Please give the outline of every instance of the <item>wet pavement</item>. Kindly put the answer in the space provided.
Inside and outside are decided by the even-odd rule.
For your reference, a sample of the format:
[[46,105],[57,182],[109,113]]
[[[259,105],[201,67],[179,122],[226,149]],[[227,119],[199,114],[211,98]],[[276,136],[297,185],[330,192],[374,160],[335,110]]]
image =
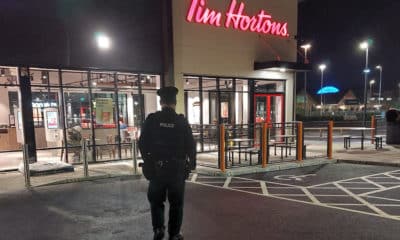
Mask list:
[[[272,239],[276,240],[285,239],[375,239],[398,239],[400,232],[400,169],[388,167],[367,166],[350,164],[331,164],[325,166],[250,175],[239,177],[213,177],[193,174],[188,182],[186,191],[184,224],[183,229],[186,239]],[[0,223],[1,239],[97,239],[152,239],[149,208],[146,197],[147,181],[133,178],[114,178],[93,181],[35,188],[31,191],[7,192],[0,192]]]
[[263,173],[251,174],[238,177],[218,178],[214,178],[199,176],[193,178],[194,181],[200,184],[270,197],[320,206],[330,208],[344,210],[357,213],[373,215],[400,221],[400,168],[390,167],[340,163],[342,164],[329,164],[288,170]]

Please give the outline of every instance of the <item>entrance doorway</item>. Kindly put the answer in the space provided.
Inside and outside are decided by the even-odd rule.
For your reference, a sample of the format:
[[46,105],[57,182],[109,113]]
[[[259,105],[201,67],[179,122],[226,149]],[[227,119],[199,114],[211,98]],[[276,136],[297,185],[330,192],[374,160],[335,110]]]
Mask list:
[[255,115],[254,120],[255,118],[255,123],[277,123],[284,122],[284,94],[254,94],[254,105],[255,109],[254,113]]

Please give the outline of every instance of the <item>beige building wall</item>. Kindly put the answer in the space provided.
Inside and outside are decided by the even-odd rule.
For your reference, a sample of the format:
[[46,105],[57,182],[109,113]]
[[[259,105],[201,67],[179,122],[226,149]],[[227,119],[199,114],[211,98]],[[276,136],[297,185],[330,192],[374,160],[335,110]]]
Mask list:
[[[192,0],[173,0],[173,28],[175,85],[180,90],[178,98],[178,104],[177,111],[184,113],[183,98],[183,74],[191,74],[249,78],[276,79],[283,79],[287,80],[286,89],[286,121],[290,121],[293,114],[293,97],[294,73],[282,73],[278,71],[254,71],[254,61],[296,61],[296,41],[294,37],[297,33],[297,0],[242,0],[237,3],[244,2],[246,6],[244,12],[250,16],[257,15],[262,9],[272,16],[273,20],[279,22],[288,22],[288,38],[249,32],[240,31],[232,28],[218,27],[186,21],[187,14]],[[225,20],[225,14],[230,6],[231,0],[206,0],[206,7],[222,12],[222,25]]]

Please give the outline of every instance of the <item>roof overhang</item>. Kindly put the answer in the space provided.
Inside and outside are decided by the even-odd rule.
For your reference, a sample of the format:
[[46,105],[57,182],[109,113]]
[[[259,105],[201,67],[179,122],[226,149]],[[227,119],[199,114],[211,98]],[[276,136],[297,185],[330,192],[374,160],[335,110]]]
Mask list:
[[254,70],[260,70],[279,71],[283,71],[283,70],[291,72],[307,72],[312,70],[312,68],[311,64],[307,64],[294,62],[278,61],[268,61],[264,62],[255,62],[254,65]]

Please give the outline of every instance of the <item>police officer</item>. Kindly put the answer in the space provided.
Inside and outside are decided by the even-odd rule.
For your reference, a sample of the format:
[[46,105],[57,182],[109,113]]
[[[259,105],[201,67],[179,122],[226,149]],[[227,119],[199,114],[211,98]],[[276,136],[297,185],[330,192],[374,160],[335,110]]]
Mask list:
[[143,173],[149,181],[148,198],[151,208],[152,223],[154,232],[154,240],[163,239],[165,233],[164,218],[164,203],[167,197],[170,204],[168,230],[170,240],[180,240],[184,237],[180,232],[183,216],[183,211],[185,180],[188,178],[190,170],[194,170],[196,165],[195,160],[196,151],[192,131],[186,119],[183,115],[178,115],[175,111],[178,89],[174,87],[165,87],[158,90],[157,93],[160,97],[160,102],[162,110],[149,115],[143,124],[141,134],[139,141],[139,148],[144,161],[143,166]]

